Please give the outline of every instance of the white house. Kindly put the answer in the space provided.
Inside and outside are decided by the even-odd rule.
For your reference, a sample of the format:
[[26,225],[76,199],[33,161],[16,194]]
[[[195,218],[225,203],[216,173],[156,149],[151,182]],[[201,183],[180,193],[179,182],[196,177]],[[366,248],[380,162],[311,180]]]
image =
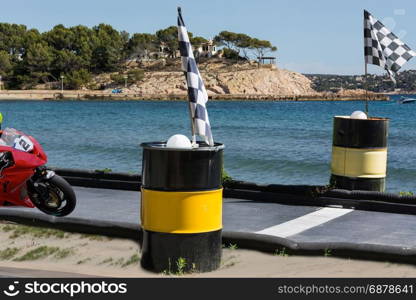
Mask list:
[[203,43],[198,47],[195,50],[195,52],[197,52],[199,57],[210,57],[214,56],[217,52],[217,48],[213,41],[213,40],[210,39],[208,42],[204,43]]

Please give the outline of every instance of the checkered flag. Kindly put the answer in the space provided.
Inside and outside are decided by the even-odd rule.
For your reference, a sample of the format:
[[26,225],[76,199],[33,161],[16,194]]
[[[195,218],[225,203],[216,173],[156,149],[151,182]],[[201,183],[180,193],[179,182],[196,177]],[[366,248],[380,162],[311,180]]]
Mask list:
[[213,146],[214,144],[206,106],[206,102],[208,101],[208,96],[201,76],[196,63],[193,53],[192,46],[189,40],[188,33],[181,14],[181,9],[178,7],[178,32],[179,48],[182,61],[182,69],[185,75],[188,89],[188,96],[190,104],[192,123],[192,127],[193,141],[195,141],[195,134],[202,136],[208,145]]
[[416,56],[416,53],[405,44],[379,21],[371,15],[368,11],[364,10],[364,29],[365,63],[377,65],[386,70],[393,82],[396,82],[394,77],[397,71],[409,60],[414,56]]

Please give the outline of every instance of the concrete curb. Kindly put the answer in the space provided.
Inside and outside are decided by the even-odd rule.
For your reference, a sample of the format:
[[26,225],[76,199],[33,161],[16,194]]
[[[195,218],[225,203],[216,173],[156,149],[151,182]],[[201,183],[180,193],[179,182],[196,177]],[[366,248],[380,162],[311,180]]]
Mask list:
[[351,208],[358,210],[381,212],[416,215],[416,204],[408,204],[392,202],[388,202],[373,200],[366,200],[352,199],[328,197],[319,197],[315,198],[299,195],[267,192],[247,190],[238,190],[224,189],[224,197],[250,200],[260,202],[275,203],[288,205],[309,206],[317,206],[324,207],[333,206],[345,208]]
[[137,241],[141,240],[141,231],[139,225],[125,222],[111,222],[87,219],[64,217],[57,217],[44,214],[38,214],[26,211],[11,210],[9,211],[2,211],[0,214],[0,219],[30,226],[43,227],[52,228],[75,233],[96,234],[114,237],[131,239]]
[[59,175],[65,178],[71,185],[78,186],[96,188],[108,189],[127,190],[136,191],[140,190],[141,182],[141,176],[137,174],[121,173],[106,172],[101,170],[93,170],[71,169],[51,168]]
[[[364,244],[337,242],[320,243],[304,242],[296,242],[289,239],[253,233],[243,232],[223,231],[222,236],[222,241],[224,245],[235,244],[240,248],[279,254],[322,256],[327,255],[338,257],[395,262],[400,262],[416,264],[416,248],[410,248],[395,246],[371,244]],[[110,222],[67,217],[61,218],[45,215],[41,215],[24,211],[11,211],[9,212],[1,212],[0,217],[1,219],[26,225],[51,228],[76,233],[96,234],[119,238],[126,238],[138,242],[141,246],[142,236],[142,232],[140,226],[135,224],[122,222]]]
[[[270,202],[289,205],[318,206],[324,207],[329,206],[337,206],[359,210],[416,215],[416,196],[400,196],[388,193],[380,193],[360,191],[330,190],[323,186],[295,185],[280,185],[276,184],[264,185],[241,181],[229,181],[224,183],[224,197],[246,199],[246,200]],[[97,170],[96,171],[75,169],[54,169],[58,174],[62,176],[72,185],[85,187],[122,190],[139,191],[141,184],[141,176],[136,174],[106,172]]]

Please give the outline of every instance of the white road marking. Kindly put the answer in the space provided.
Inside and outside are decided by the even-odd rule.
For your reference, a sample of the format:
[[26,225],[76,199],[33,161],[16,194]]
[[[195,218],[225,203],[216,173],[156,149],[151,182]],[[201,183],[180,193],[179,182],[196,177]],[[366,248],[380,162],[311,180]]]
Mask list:
[[353,209],[345,209],[326,207],[319,210],[300,217],[281,224],[276,225],[256,232],[256,233],[261,234],[271,235],[281,237],[286,237],[294,235],[332,220],[347,214],[353,211]]

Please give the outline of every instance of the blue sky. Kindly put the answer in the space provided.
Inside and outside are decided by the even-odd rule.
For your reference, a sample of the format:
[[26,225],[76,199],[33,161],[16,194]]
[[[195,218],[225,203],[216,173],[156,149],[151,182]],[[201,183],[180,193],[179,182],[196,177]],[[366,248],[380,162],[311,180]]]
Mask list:
[[[411,48],[416,49],[416,1],[412,0],[354,0],[344,1],[316,0],[312,1],[302,0],[228,0],[224,1],[216,0],[203,1],[199,0],[117,0],[72,0],[68,1],[50,0],[15,0],[11,1],[1,0],[0,22],[18,23],[37,28],[42,31],[48,30],[58,23],[70,26],[81,24],[91,26],[101,23],[107,23],[119,30],[125,30],[131,33],[140,32],[148,32],[152,33],[161,28],[176,24],[176,7],[180,4],[189,32],[206,37],[212,37],[221,30],[240,32],[271,41],[277,48],[278,66],[305,73],[357,74],[363,73],[363,54],[362,19],[363,9],[367,9],[407,43]],[[415,57],[402,69],[416,69],[416,58]],[[369,73],[380,73],[377,67],[369,66]]]

